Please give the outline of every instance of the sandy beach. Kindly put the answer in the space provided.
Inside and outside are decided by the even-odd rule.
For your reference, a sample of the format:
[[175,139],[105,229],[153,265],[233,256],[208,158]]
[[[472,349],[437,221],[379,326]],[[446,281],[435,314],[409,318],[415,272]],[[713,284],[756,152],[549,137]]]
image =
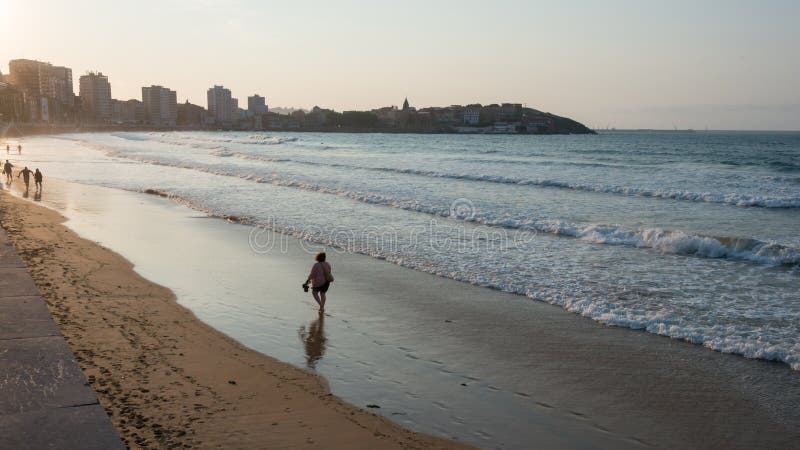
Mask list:
[[62,224],[65,219],[55,212],[5,193],[0,195],[0,219],[20,253],[94,390],[126,444],[132,448],[462,448],[462,445],[407,431],[379,416],[350,405],[331,395],[324,379],[251,350],[198,321],[191,312],[176,303],[174,293],[137,275],[128,261],[112,251],[81,238]]

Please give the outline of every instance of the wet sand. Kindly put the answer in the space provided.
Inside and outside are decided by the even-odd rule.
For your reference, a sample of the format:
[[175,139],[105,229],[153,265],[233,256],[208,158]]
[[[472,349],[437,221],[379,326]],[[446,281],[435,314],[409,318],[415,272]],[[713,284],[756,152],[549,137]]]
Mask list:
[[191,312],[176,303],[174,293],[139,276],[128,261],[111,251],[76,235],[61,223],[66,220],[56,212],[0,192],[0,220],[26,264],[60,328],[102,404],[128,447],[136,448],[465,448],[461,445],[405,430],[384,418],[347,404],[331,394],[323,378],[257,353],[200,322]]

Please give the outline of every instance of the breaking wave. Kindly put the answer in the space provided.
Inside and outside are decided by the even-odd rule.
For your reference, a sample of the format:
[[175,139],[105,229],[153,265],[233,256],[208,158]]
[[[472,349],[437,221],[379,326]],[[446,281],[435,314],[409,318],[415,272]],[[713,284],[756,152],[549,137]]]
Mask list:
[[[772,242],[766,242],[754,239],[719,236],[703,236],[676,230],[666,230],[658,227],[634,229],[616,225],[584,224],[555,219],[517,218],[497,217],[491,214],[482,213],[466,220],[482,225],[538,232],[570,237],[597,244],[624,246],[649,249],[663,253],[708,258],[718,258],[745,261],[768,265],[800,266],[800,248]],[[361,202],[390,207],[447,218],[454,218],[449,205],[433,205],[414,199],[407,199],[379,194],[349,190],[289,179],[282,178],[274,174],[267,175],[241,172],[185,162],[159,160],[130,155],[115,149],[89,142],[83,143],[111,155],[144,163],[194,170],[221,176],[235,177],[255,182],[339,196]]]

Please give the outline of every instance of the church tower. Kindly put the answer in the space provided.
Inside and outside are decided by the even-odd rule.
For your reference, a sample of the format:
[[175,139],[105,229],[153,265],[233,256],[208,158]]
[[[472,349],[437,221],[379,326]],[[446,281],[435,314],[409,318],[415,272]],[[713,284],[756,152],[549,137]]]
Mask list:
[[402,110],[405,111],[409,110],[410,106],[408,101],[406,97],[403,103]]

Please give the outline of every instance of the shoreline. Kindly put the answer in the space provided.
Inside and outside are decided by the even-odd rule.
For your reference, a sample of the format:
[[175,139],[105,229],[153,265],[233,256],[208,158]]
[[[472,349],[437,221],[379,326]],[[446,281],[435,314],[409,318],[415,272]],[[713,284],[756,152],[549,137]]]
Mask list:
[[173,291],[148,281],[133,271],[133,265],[115,252],[82,238],[64,225],[65,218],[56,212],[3,192],[0,196],[2,224],[20,254],[91,385],[127,446],[213,447],[394,448],[470,448],[462,444],[405,430],[387,419],[351,405],[332,395],[324,378],[252,350],[199,320],[192,312],[177,303]]

